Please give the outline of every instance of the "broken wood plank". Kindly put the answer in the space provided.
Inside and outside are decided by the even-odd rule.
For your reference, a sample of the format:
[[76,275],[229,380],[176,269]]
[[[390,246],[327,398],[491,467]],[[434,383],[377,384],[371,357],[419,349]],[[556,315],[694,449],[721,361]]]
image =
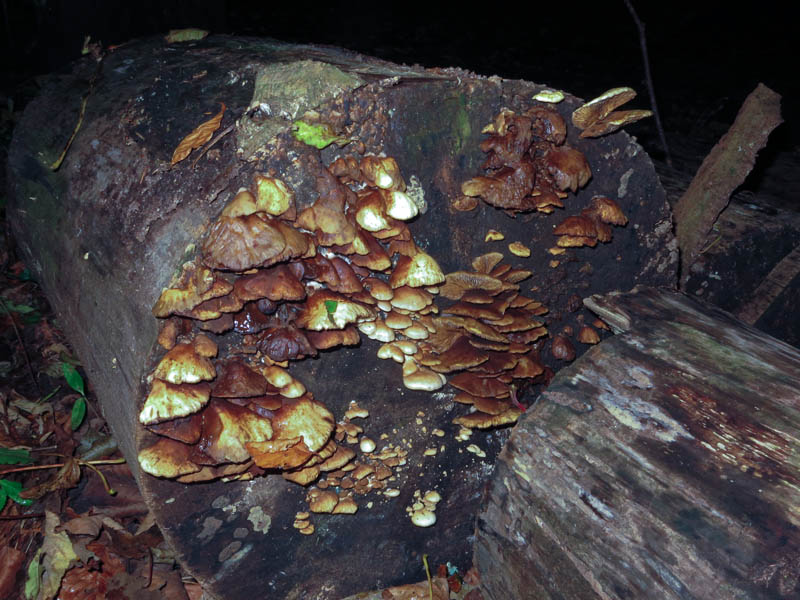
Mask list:
[[681,281],[685,283],[691,266],[703,246],[707,235],[718,216],[728,203],[730,195],[743,182],[755,163],[757,154],[766,144],[769,133],[782,122],[780,114],[780,96],[760,83],[744,102],[732,126],[715,146],[703,162],[689,187],[674,208],[676,235],[681,252]]
[[798,487],[800,483],[800,351],[739,322],[728,313],[699,304],[680,294],[638,287],[631,293],[594,296],[584,301],[618,332],[562,371],[518,424],[500,456],[485,509],[478,518],[475,558],[486,599],[523,598],[791,598],[799,592],[800,518]]

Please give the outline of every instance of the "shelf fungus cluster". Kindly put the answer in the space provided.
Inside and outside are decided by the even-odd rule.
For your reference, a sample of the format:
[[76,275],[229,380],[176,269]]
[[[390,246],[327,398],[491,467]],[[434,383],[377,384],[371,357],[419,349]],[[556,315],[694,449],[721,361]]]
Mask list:
[[472,210],[477,206],[479,198],[513,216],[517,213],[536,211],[548,214],[564,206],[562,199],[567,197],[569,191],[575,193],[591,179],[591,170],[583,153],[566,143],[567,124],[560,114],[551,108],[536,106],[521,114],[504,108],[493,121],[482,130],[489,135],[479,146],[488,155],[482,166],[486,173],[463,183],[461,189],[463,196],[454,200],[453,205],[457,210]]
[[[612,199],[602,196],[594,196],[588,205],[581,211],[580,215],[566,217],[552,232],[558,236],[557,247],[561,248],[587,246],[592,247],[596,246],[598,242],[609,243],[612,239],[612,226],[624,226],[628,221],[618,204]],[[554,254],[559,252],[550,252]]]
[[417,344],[417,351],[414,356],[418,364],[436,373],[452,375],[447,383],[458,391],[453,400],[473,406],[473,412],[454,419],[454,423],[467,428],[488,428],[515,423],[524,409],[517,398],[517,392],[532,384],[546,382],[552,373],[541,362],[535,343],[549,333],[540,318],[549,311],[543,304],[521,294],[519,284],[531,275],[530,271],[514,268],[503,260],[503,254],[495,252],[474,258],[471,271],[459,271],[447,274],[445,283],[440,287],[440,296],[453,301],[439,316],[429,318],[436,332]]
[[[268,471],[281,472],[285,478],[307,486],[323,472],[338,471],[350,462],[355,452],[340,445],[342,424],[286,369],[289,361],[316,356],[322,350],[359,343],[361,334],[388,342],[400,331],[409,338],[427,337],[433,330],[421,320],[436,311],[433,300],[437,285],[446,281],[436,261],[416,245],[405,222],[418,214],[419,208],[405,192],[405,184],[394,158],[370,156],[339,158],[316,177],[317,200],[300,211],[290,188],[278,179],[256,174],[252,189],[241,189],[212,224],[197,259],[185,264],[176,282],[162,293],[152,312],[163,320],[158,340],[165,352],[149,378],[149,390],[138,419],[158,440],[140,451],[139,460],[145,473],[189,483],[219,478],[246,478]],[[405,383],[416,390],[435,387],[424,380],[422,367],[414,371],[409,365]],[[348,501],[340,499],[335,512],[350,512]]]

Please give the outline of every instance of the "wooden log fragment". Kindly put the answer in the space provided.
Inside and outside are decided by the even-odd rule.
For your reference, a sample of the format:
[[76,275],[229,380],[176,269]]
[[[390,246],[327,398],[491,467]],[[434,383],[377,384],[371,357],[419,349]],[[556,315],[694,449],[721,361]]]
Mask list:
[[[584,153],[595,175],[584,189],[564,200],[574,215],[596,194],[615,198],[630,222],[615,229],[612,243],[566,250],[555,267],[544,266],[556,239],[551,230],[564,214],[509,216],[484,204],[466,215],[451,208],[463,182],[481,173],[483,129],[505,107],[524,113],[544,85],[482,77],[462,71],[402,67],[337,49],[281,44],[274,41],[211,36],[201,41],[169,45],[161,38],[128,43],[106,56],[99,67],[88,58],[70,71],[50,77],[19,123],[9,157],[11,190],[8,210],[22,254],[47,293],[83,363],[113,431],[164,534],[186,566],[213,596],[228,598],[339,598],[359,591],[420,580],[419,553],[428,552],[431,562],[468,563],[472,525],[485,478],[504,436],[475,434],[487,456],[482,461],[453,442],[452,419],[467,410],[443,397],[403,388],[399,366],[376,358],[377,343],[363,339],[361,347],[321,352],[319,359],[294,362],[289,370],[340,420],[353,399],[370,412],[364,431],[381,446],[392,442],[410,453],[391,483],[400,496],[365,495],[355,515],[313,515],[314,535],[301,535],[292,526],[297,512],[305,509],[305,489],[273,473],[253,480],[186,485],[145,475],[138,467],[137,454],[157,437],[137,423],[153,368],[165,351],[157,345],[158,323],[150,309],[185,261],[196,257],[208,228],[241,187],[251,187],[256,173],[279,177],[294,191],[298,213],[318,199],[317,179],[337,156],[393,156],[424,212],[409,225],[418,246],[436,258],[445,272],[468,268],[473,257],[497,248],[483,241],[486,230],[496,229],[531,248],[531,258],[513,257],[514,267],[533,271],[521,290],[548,307],[547,325],[559,331],[589,317],[576,298],[637,282],[674,286],[676,255],[668,208],[650,160],[627,134],[619,133],[596,140],[582,140],[570,129],[568,143]],[[350,144],[317,150],[292,136],[293,122],[311,112]],[[219,113],[222,102],[227,107],[210,143],[172,166],[173,151],[185,136]],[[412,525],[406,513],[417,489],[441,492],[436,526],[424,529]],[[79,131],[57,172],[50,169],[76,126],[81,101],[98,71]],[[243,351],[241,334],[212,336],[223,354]],[[568,95],[555,109],[566,119],[581,101]],[[434,428],[447,430],[446,438],[431,438]],[[436,456],[422,454],[435,445]]]
[[499,458],[486,509],[478,516],[476,558],[486,599],[525,598],[795,598],[800,592],[800,445],[800,351],[737,321],[726,312],[700,305],[680,294],[638,287],[632,292],[589,297],[585,302],[618,332],[562,371],[516,427]]

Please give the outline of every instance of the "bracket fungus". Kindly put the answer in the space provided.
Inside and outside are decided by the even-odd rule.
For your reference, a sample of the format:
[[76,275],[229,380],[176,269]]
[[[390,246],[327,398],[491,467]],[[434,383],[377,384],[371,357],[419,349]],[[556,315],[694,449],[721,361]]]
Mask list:
[[[482,131],[490,136],[482,142],[480,148],[488,155],[482,166],[487,173],[462,183],[461,191],[465,198],[480,198],[491,205],[504,210],[512,216],[520,212],[538,211],[547,213],[560,204],[560,198],[566,197],[566,190],[573,192],[586,185],[591,177],[591,170],[583,154],[566,143],[566,124],[563,118],[551,108],[535,106],[520,114],[505,108]],[[470,210],[477,205],[461,200],[453,207],[459,210]]]
[[[438,309],[432,304],[437,285],[446,280],[436,261],[416,245],[403,221],[418,216],[419,208],[405,192],[406,186],[395,159],[369,155],[337,159],[316,177],[317,199],[298,212],[293,189],[279,178],[256,174],[251,189],[241,188],[210,227],[197,258],[185,264],[172,286],[163,291],[152,312],[164,320],[159,340],[166,352],[155,367],[139,419],[158,439],[140,452],[140,465],[150,475],[199,482],[220,477],[246,477],[276,470],[299,485],[311,485],[323,472],[347,469],[355,453],[339,445],[333,414],[282,366],[341,345],[358,345],[359,330],[370,337],[392,343],[396,336],[405,336],[394,349],[404,364],[403,377],[408,388],[432,390],[444,385],[445,376],[413,361],[414,341],[427,338],[430,331],[417,320]],[[331,512],[354,513],[358,506],[347,497],[331,507]],[[200,330],[224,336],[226,350],[218,357],[216,344]],[[375,467],[357,466],[356,479],[366,482]],[[362,452],[370,454],[370,444],[363,443]],[[357,442],[355,431],[345,441]]]

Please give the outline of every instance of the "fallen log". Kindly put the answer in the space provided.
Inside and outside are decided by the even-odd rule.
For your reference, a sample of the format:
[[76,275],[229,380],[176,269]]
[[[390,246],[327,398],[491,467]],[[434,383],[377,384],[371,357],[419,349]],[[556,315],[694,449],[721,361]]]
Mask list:
[[795,598],[800,590],[800,538],[798,506],[800,411],[800,351],[745,325],[721,310],[698,304],[681,294],[637,287],[632,293],[590,297],[584,302],[618,332],[560,373],[516,427],[499,458],[486,509],[479,515],[475,556],[486,598]]
[[[292,361],[290,372],[315,398],[302,394],[321,421],[343,421],[352,400],[370,412],[368,420],[353,419],[378,446],[373,454],[340,426],[335,442],[359,450],[359,460],[369,461],[387,445],[388,482],[365,475],[370,490],[343,471],[327,484],[344,498],[353,488],[359,512],[351,515],[312,514],[303,535],[294,528],[309,507],[307,489],[280,476],[290,448],[267,452],[272,424],[288,426],[274,415],[300,401],[268,386],[260,372],[274,366],[244,331],[258,314],[239,307],[237,329],[216,329],[218,318],[198,317],[194,305],[165,310],[160,321],[151,312],[166,288],[185,284],[233,286],[265,272],[265,262],[247,263],[243,256],[254,249],[267,252],[269,244],[244,244],[240,254],[209,247],[226,215],[257,228],[279,228],[292,239],[313,240],[304,253],[360,260],[330,238],[353,226],[358,199],[349,202],[338,231],[304,217],[307,227],[296,227],[288,209],[273,216],[243,212],[259,175],[281,180],[292,193],[296,216],[335,196],[319,190],[321,180],[345,196],[356,194],[327,170],[337,157],[351,157],[357,179],[370,157],[393,156],[420,215],[405,229],[399,225],[392,266],[379,269],[376,277],[387,280],[407,254],[425,250],[445,272],[469,269],[473,258],[496,249],[503,251],[516,279],[531,271],[520,292],[533,297],[549,329],[573,338],[591,316],[580,305],[579,297],[633,284],[675,285],[676,253],[668,208],[649,159],[626,133],[585,140],[570,126],[566,141],[585,156],[593,175],[583,187],[551,194],[565,209],[507,214],[473,198],[473,211],[457,210],[463,182],[484,174],[483,127],[526,111],[552,108],[564,121],[582,102],[569,95],[553,106],[533,99],[545,86],[478,76],[456,69],[426,69],[398,66],[337,49],[281,44],[273,41],[212,36],[200,41],[170,44],[159,38],[125,44],[96,63],[89,58],[46,80],[40,96],[27,107],[9,154],[9,215],[21,253],[46,292],[81,360],[105,415],[164,534],[188,570],[216,597],[337,598],[360,591],[421,580],[420,554],[435,562],[469,563],[471,550],[468,540],[486,476],[506,433],[475,434],[470,441],[486,456],[481,459],[451,439],[458,430],[450,421],[467,410],[452,403],[452,390],[437,396],[404,387],[400,367],[376,357],[376,341],[328,352],[313,346],[317,359]],[[147,405],[157,386],[184,385],[154,371],[174,344],[197,355],[202,332],[219,378],[191,389],[207,408],[185,416],[191,426],[200,418],[202,443],[176,442],[163,459],[189,454],[180,476],[217,479],[190,485],[150,475],[157,460],[139,462],[143,452],[176,437],[177,418],[162,422],[160,410]],[[567,215],[577,215],[596,195],[615,199],[629,224],[613,228],[613,239],[590,247],[558,249],[553,229]],[[223,429],[230,414],[258,415],[264,439],[246,449],[252,437],[210,450],[209,431]],[[259,403],[221,391],[226,365],[234,363],[262,388]],[[414,527],[405,510],[434,489],[442,498],[433,528]],[[564,361],[552,357],[548,339],[530,353],[554,372]],[[319,329],[340,325],[339,301],[327,300]],[[331,287],[304,276],[301,297]],[[311,271],[322,267],[295,256],[282,264]],[[77,125],[81,124],[58,169],[51,169]],[[527,245],[530,257],[508,253],[510,241]],[[282,304],[287,313],[310,312],[299,300]],[[502,244],[485,240],[490,228],[506,235]],[[312,130],[301,142],[299,120]],[[270,453],[285,461],[265,468]],[[378,254],[390,245],[369,239]],[[362,192],[369,182],[351,181],[351,187]],[[318,459],[328,446],[307,450]],[[588,347],[573,340],[575,355]],[[225,451],[253,453],[232,459]],[[370,269],[361,266],[358,286]],[[508,292],[518,284],[504,280]]]

